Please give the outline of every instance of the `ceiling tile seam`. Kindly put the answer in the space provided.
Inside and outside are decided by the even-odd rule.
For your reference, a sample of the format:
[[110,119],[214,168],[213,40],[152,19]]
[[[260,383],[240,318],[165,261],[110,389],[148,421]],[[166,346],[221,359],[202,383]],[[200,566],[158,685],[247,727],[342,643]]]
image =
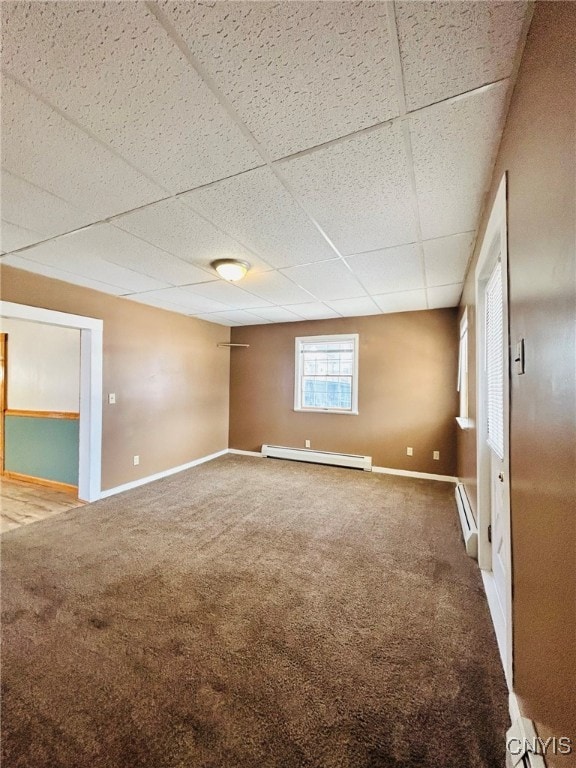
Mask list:
[[424,112],[448,105],[455,104],[497,88],[511,78],[507,76],[484,83],[469,90],[439,100],[415,109],[406,111],[406,115],[411,116],[417,116],[419,113]]
[[99,220],[99,221],[88,224],[66,232],[43,239],[31,244],[17,248],[6,253],[9,255],[14,255],[19,256],[24,252],[32,249],[38,246],[46,244],[92,228],[106,222],[106,220]]
[[[371,249],[364,251],[359,251],[344,255],[343,258],[346,260],[359,256],[368,255],[382,251],[393,250],[411,245],[418,245],[418,240],[413,240],[411,241],[399,243],[395,245]],[[429,243],[438,240],[442,240],[463,235],[468,235],[475,234],[476,230],[469,229],[464,231],[452,233],[448,235],[444,235],[423,239],[423,244]]]
[[102,139],[90,129],[83,125],[65,111],[55,105],[26,82],[16,75],[6,70],[2,70],[5,75],[11,79],[18,85],[75,128],[112,154],[118,159],[145,178],[152,184],[165,192],[170,196],[174,195],[170,190],[146,172],[129,160],[111,145]]
[[397,26],[396,17],[395,2],[388,2],[386,7],[389,37],[390,41],[394,72],[396,80],[400,118],[404,117],[407,112],[405,88],[399,37]]
[[75,204],[37,184],[8,169],[9,168],[2,167],[2,175],[6,174],[36,189],[53,198],[66,204],[76,212],[88,215],[88,211],[79,207]]
[[[127,230],[111,222],[108,222],[114,229],[130,237],[140,241],[163,253],[172,257],[182,264],[188,266],[192,266],[202,271],[208,275],[212,276],[214,281],[218,281],[218,277],[212,274],[206,267],[187,261],[180,256],[159,246],[143,237]],[[205,283],[210,281],[202,281]]]
[[186,42],[182,37],[172,22],[156,4],[147,0],[146,5],[148,9],[172,39],[194,70],[201,78],[243,134],[251,143],[255,150],[305,214],[339,259],[342,259],[342,255],[317,220],[307,209],[296,193],[274,166],[271,156],[257,140],[249,129],[241,119],[231,102],[221,91],[214,79],[204,66],[200,63]]
[[3,216],[1,218],[2,222],[26,231],[36,235],[41,235],[41,233],[28,227],[23,226],[12,221]]
[[[404,120],[407,116],[411,117],[439,106],[457,102],[474,96],[496,87],[509,78],[505,77],[482,85],[469,90],[412,110],[407,110],[402,114],[340,136],[284,156],[271,160],[273,165],[281,165],[288,161],[301,158],[327,148],[335,146],[360,136],[366,135],[396,124]],[[202,186],[207,186],[218,183],[217,180]],[[241,171],[238,175],[248,171]]]
[[269,160],[264,150],[249,129],[241,119],[230,101],[220,90],[213,77],[199,61],[172,21],[156,3],[146,0],[145,5],[148,10],[155,18],[164,31],[180,51],[188,63],[216,98],[220,104],[239,129],[243,135],[252,145],[264,161],[268,164]]
[[[143,276],[162,282],[153,276],[146,273],[137,271],[134,269],[123,264],[116,262],[111,259],[104,256],[99,256],[95,259],[120,267],[125,270],[132,273],[137,276]],[[30,261],[47,266],[51,266],[37,259],[31,258],[30,256],[26,257],[21,256],[20,258],[25,258]],[[119,284],[100,281],[104,284],[120,288],[129,291],[125,286]],[[85,277],[87,276],[80,273],[69,270],[61,270],[79,277]],[[89,229],[99,225],[90,225],[82,229]],[[170,283],[166,283],[167,287],[179,287]],[[17,252],[12,252],[7,255],[17,255]],[[162,290],[157,288],[149,290]],[[69,235],[63,235],[60,237],[66,237]],[[40,245],[44,243],[38,243],[35,245]],[[62,269],[59,267],[53,267],[57,269]],[[87,278],[91,280],[96,278]],[[35,246],[31,246],[28,248],[32,248]]]
[[504,102],[503,123],[499,139],[489,166],[489,172],[482,196],[476,223],[474,240],[464,274],[463,282],[465,283],[472,264],[478,243],[479,229],[484,212],[489,202],[488,197],[505,126],[520,67],[525,46],[534,13],[535,4],[534,0],[529,0],[512,67],[510,76],[503,80],[509,80]]
[[[44,263],[27,257],[18,257],[25,261],[29,261],[36,264],[55,270],[64,274],[65,275],[72,275],[72,276],[91,280],[102,284],[111,288],[115,288],[127,291],[121,296],[127,296],[131,295],[129,291],[124,286],[110,282],[106,282],[93,278],[84,276],[86,275],[81,275],[64,268]],[[14,254],[9,253],[8,254],[4,254],[4,256],[10,256]],[[56,277],[51,279],[60,279]],[[62,278],[63,282],[64,278]]]
[[[272,307],[284,307],[284,304],[278,304],[274,301],[270,301],[244,287],[235,286],[238,290],[266,303],[267,304],[255,308],[264,309],[268,309]],[[193,288],[197,286],[202,286],[214,283],[226,283],[220,278],[216,277],[214,280],[210,281],[195,283],[187,283],[169,286],[179,288]],[[229,302],[213,299],[228,307],[228,310],[215,310],[216,312],[221,311],[239,310],[239,308],[227,303]],[[168,289],[151,289],[144,291],[140,291],[134,292],[134,295],[143,295],[161,290],[169,290]],[[200,298],[207,298],[192,290],[191,294]],[[315,296],[305,289],[302,289],[312,297],[316,301],[320,301]],[[279,270],[270,270],[274,272]],[[241,311],[249,311],[247,309]]]
[[407,113],[405,85],[398,29],[397,26],[395,2],[390,2],[387,6],[387,15],[389,26],[392,53],[401,113],[400,117],[403,140],[409,174],[412,205],[416,222],[417,234],[417,242],[420,258],[421,272],[423,278],[427,309],[430,305],[427,290],[427,279],[419,203],[414,166],[414,160]]

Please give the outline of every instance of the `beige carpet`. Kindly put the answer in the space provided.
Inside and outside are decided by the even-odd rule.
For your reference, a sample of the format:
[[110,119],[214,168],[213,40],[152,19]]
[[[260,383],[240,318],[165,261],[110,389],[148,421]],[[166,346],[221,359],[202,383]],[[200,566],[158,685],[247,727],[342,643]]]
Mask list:
[[239,456],[228,456],[144,487],[3,535],[3,768],[369,768],[466,768],[503,766],[508,696],[476,564],[464,554],[451,484]]

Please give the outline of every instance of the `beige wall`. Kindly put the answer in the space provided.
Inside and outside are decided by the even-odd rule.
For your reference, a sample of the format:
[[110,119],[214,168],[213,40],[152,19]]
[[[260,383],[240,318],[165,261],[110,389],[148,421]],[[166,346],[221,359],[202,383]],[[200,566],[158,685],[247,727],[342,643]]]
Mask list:
[[14,319],[0,318],[0,331],[8,334],[9,354],[7,358],[7,408],[20,410],[75,412],[79,412],[80,386],[80,330]]
[[[0,271],[2,300],[103,319],[104,323],[103,343],[104,347],[103,374],[104,397],[103,416],[102,489],[108,489],[189,462],[195,459],[228,448],[229,351],[216,346],[218,342],[230,340],[228,328],[157,309],[4,266]],[[106,395],[111,392],[116,393],[117,405],[108,405]],[[140,466],[133,467],[133,455],[140,455]]]
[[[376,466],[452,475],[455,470],[455,418],[457,406],[456,384],[458,332],[454,309],[233,328],[232,342],[251,344],[249,349],[233,349],[231,356],[231,399],[230,448],[257,451],[264,442],[304,448],[306,439],[310,439],[313,449],[371,455]],[[295,336],[358,333],[360,337],[359,372],[359,416],[294,412],[294,380]],[[432,450],[440,450],[440,462],[432,459]],[[414,447],[413,458],[406,455],[406,446]]]
[[[526,715],[538,721],[542,734],[573,737],[574,753],[570,758],[549,758],[549,765],[576,765],[576,455],[575,310],[576,164],[575,97],[576,3],[537,3],[495,169],[489,200],[490,206],[502,174],[508,171],[508,225],[510,336],[512,345],[523,336],[526,343],[526,372],[524,376],[512,375],[510,439],[512,548],[514,601],[513,612],[515,689]],[[475,505],[475,432],[458,434],[458,470]],[[462,298],[473,318],[474,296],[473,265]],[[469,362],[472,388],[475,380],[474,347],[471,343]]]

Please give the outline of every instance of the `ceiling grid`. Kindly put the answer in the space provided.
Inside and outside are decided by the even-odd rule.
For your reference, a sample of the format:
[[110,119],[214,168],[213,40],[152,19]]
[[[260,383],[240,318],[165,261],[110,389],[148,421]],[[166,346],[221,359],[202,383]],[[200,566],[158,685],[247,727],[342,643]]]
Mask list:
[[[3,2],[3,213],[1,263],[226,325],[278,322],[453,306],[457,305],[531,13],[527,2],[397,2],[215,3],[162,1],[141,3],[71,2]],[[221,283],[209,263],[224,256],[249,261],[253,267],[240,285]]]

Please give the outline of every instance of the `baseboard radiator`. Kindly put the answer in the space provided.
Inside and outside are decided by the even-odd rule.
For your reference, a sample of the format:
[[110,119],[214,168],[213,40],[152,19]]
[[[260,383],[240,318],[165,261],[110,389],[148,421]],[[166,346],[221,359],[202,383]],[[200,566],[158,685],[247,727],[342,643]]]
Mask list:
[[466,551],[469,556],[477,559],[478,551],[478,531],[464,485],[461,483],[457,483],[455,491],[456,501],[462,530]]
[[371,471],[372,467],[372,457],[340,453],[294,448],[264,444],[262,447],[262,457],[285,459],[291,460],[323,464],[359,469],[366,471]]

